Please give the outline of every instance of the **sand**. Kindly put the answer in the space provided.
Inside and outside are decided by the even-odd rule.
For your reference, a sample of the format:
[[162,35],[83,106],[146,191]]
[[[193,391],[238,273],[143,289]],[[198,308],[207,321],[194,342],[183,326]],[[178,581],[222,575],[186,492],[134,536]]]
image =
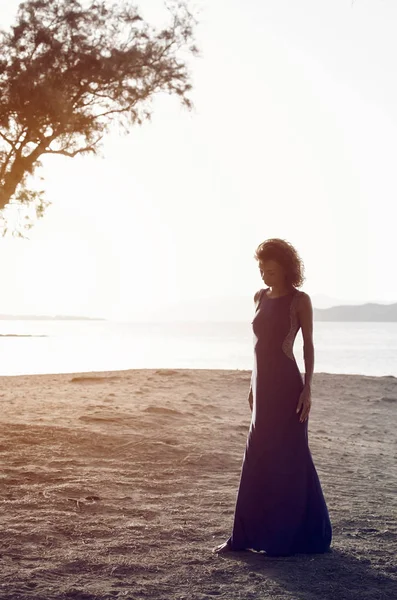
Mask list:
[[212,554],[212,548],[229,537],[250,416],[247,398],[250,376],[248,371],[174,370],[133,370],[113,372],[5,377],[1,378],[1,514],[0,599],[107,599],[111,598],[193,600],[213,599],[376,600],[397,598],[397,451],[396,446],[397,378],[314,374],[313,401],[309,422],[309,446],[322,484],[333,527],[332,553],[273,558],[251,551],[222,556]]

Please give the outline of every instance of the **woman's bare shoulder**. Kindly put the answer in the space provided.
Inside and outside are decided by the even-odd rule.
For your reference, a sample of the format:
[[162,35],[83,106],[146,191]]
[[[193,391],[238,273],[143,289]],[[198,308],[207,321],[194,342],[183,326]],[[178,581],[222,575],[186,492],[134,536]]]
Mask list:
[[310,295],[306,292],[302,290],[298,290],[298,292],[299,306],[305,308],[310,308],[312,307],[312,303]]
[[254,294],[254,299],[255,305],[261,297],[265,290],[263,288],[259,290]]

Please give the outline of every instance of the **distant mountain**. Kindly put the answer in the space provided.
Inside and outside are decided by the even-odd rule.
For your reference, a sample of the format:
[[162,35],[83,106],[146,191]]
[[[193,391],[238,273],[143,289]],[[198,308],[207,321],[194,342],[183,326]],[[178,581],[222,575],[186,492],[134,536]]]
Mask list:
[[6,315],[2,314],[4,315],[0,315],[0,320],[77,320],[102,321],[107,320],[102,318],[94,318],[79,316],[55,315],[57,316],[39,315]]
[[361,305],[348,305],[336,306],[324,309],[313,308],[314,320],[319,321],[360,322],[397,322],[397,303],[391,304],[387,304],[368,303]]
[[[193,321],[200,322],[251,322],[254,314],[254,308],[253,297],[241,297],[207,298],[198,298],[194,300],[188,300],[173,305],[163,306],[155,310],[143,320],[165,322]],[[332,298],[321,296],[322,302],[317,302],[318,296],[312,295],[312,301],[315,321],[397,321],[397,304],[383,304],[379,303],[355,304],[345,303],[335,306],[328,306]],[[316,308],[320,305],[329,307],[326,308]]]

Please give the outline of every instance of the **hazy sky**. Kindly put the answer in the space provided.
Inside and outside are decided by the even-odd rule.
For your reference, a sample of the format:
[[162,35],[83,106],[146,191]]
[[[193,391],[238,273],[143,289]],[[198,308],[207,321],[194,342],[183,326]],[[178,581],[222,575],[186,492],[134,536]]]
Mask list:
[[[194,2],[201,9],[197,40],[202,56],[193,62],[194,110],[189,113],[173,98],[157,101],[152,122],[133,130],[128,137],[109,136],[100,158],[47,157],[44,162],[47,196],[54,203],[30,233],[30,240],[0,240],[2,290],[0,312],[84,314],[119,319],[137,319],[149,315],[155,307],[199,298],[251,296],[262,285],[253,256],[256,245],[268,237],[284,237],[295,245],[307,266],[304,290],[313,296],[323,294],[348,301],[397,302],[396,252],[397,194],[397,3],[393,0],[203,0]],[[147,14],[161,22],[163,13],[160,0],[141,0]],[[1,5],[0,16],[4,26],[19,3],[11,0]]]

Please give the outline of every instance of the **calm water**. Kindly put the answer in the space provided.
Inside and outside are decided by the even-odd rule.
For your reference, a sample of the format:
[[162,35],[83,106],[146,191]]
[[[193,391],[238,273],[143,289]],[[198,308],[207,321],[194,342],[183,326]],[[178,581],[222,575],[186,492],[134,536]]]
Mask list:
[[[252,369],[253,355],[251,323],[200,323],[144,324],[86,321],[0,321],[0,334],[24,334],[47,337],[0,337],[0,375],[59,373],[151,368]],[[352,373],[367,375],[397,375],[397,323],[336,323],[315,322],[314,333],[316,353],[315,372]],[[304,368],[301,332],[295,342],[294,352],[302,373]]]

